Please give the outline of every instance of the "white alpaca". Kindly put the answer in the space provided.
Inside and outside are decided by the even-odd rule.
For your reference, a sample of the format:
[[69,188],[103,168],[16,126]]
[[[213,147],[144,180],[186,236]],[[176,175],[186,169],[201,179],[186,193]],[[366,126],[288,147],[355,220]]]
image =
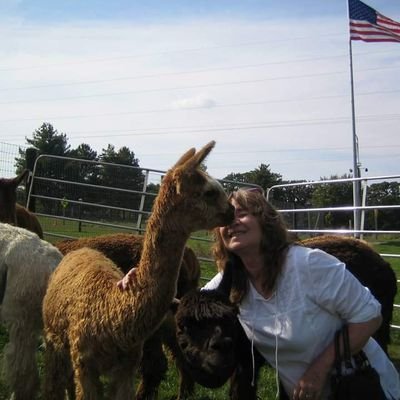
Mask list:
[[9,340],[4,349],[4,368],[5,378],[16,400],[30,400],[34,399],[39,387],[39,376],[36,361],[36,351],[38,343],[38,338],[42,333],[43,326],[42,313],[42,303],[46,290],[49,276],[62,259],[62,254],[53,246],[28,230],[0,222],[0,283],[1,321],[7,328],[9,335]]

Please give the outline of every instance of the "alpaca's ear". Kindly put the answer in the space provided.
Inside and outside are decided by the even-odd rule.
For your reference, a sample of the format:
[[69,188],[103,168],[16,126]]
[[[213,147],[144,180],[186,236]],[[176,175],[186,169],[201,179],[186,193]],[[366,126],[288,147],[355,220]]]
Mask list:
[[212,141],[207,144],[201,149],[197,153],[195,157],[197,161],[197,164],[200,165],[208,155],[215,146],[216,142],[214,141]]
[[184,167],[187,168],[197,168],[205,159],[214,147],[216,143],[215,141],[211,141],[201,149],[189,159],[186,162]]
[[26,169],[20,173],[17,177],[13,178],[13,184],[17,187],[19,186],[23,179],[25,179],[28,174],[29,174],[29,170],[27,169]]
[[180,158],[175,164],[172,168],[173,169],[175,169],[177,167],[182,165],[190,159],[195,155],[195,148],[191,148],[180,157]]
[[204,160],[211,151],[215,145],[215,141],[211,141],[196,153],[195,148],[192,148],[182,155],[178,161],[177,161],[172,169],[179,167],[183,169],[196,169]]
[[204,177],[200,176],[196,171],[207,156],[211,151],[215,145],[215,141],[211,141],[196,153],[194,148],[190,150],[184,154],[175,166],[176,167],[173,173],[176,184],[176,191],[178,194],[186,190],[190,187],[194,187],[199,184],[204,184]]

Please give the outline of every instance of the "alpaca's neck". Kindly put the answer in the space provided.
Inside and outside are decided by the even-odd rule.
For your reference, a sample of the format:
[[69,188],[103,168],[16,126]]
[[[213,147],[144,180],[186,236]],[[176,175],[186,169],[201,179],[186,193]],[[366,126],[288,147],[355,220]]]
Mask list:
[[166,223],[162,224],[160,219],[155,218],[151,218],[148,222],[144,240],[142,253],[138,268],[137,280],[139,287],[157,287],[157,292],[168,292],[171,287],[175,287],[178,274],[185,245],[189,237],[189,233],[187,233],[177,226],[171,218],[167,218]]
[[177,282],[184,249],[190,234],[182,226],[182,217],[174,208],[170,209],[167,204],[157,204],[147,224],[141,257],[137,270],[136,278],[131,293],[132,300],[130,313],[134,312],[135,316],[132,327],[134,335],[137,339],[142,335],[148,335],[152,330],[156,329],[169,309],[172,301],[176,294]]

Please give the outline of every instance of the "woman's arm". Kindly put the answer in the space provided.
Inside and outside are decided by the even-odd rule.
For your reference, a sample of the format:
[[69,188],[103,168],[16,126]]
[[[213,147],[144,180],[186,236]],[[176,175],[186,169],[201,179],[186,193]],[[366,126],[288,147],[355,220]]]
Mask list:
[[[329,345],[320,355],[316,357],[297,384],[294,390],[293,396],[293,400],[312,399],[319,399],[323,389],[329,376],[334,364],[335,357],[334,340]],[[350,349],[352,354],[356,353],[364,347],[368,340],[375,332],[379,327],[382,321],[382,317],[379,316],[365,322],[355,323],[348,323]]]
[[217,289],[222,279],[223,274],[220,272],[219,272],[208,282],[202,287],[201,286],[201,290],[212,290]]

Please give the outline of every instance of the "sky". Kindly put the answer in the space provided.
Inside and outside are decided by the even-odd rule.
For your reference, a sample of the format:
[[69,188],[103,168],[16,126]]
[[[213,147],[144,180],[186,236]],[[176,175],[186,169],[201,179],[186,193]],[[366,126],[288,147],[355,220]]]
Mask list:
[[[135,153],[141,167],[166,170],[190,147],[199,148],[211,140],[216,140],[216,147],[207,160],[208,171],[213,177],[222,178],[231,173],[244,173],[265,164],[285,180],[311,180],[349,173],[353,166],[353,142],[347,6],[345,0],[280,0],[203,0],[89,1],[0,0],[0,142],[26,146],[26,140],[45,122],[51,123],[59,133],[65,133],[72,149],[85,142],[99,153],[111,143],[117,149],[125,145]],[[352,42],[356,127],[362,175],[373,177],[400,174],[399,108],[400,104],[400,43],[376,43]],[[399,1],[369,0],[365,2],[389,18],[400,21]]]

